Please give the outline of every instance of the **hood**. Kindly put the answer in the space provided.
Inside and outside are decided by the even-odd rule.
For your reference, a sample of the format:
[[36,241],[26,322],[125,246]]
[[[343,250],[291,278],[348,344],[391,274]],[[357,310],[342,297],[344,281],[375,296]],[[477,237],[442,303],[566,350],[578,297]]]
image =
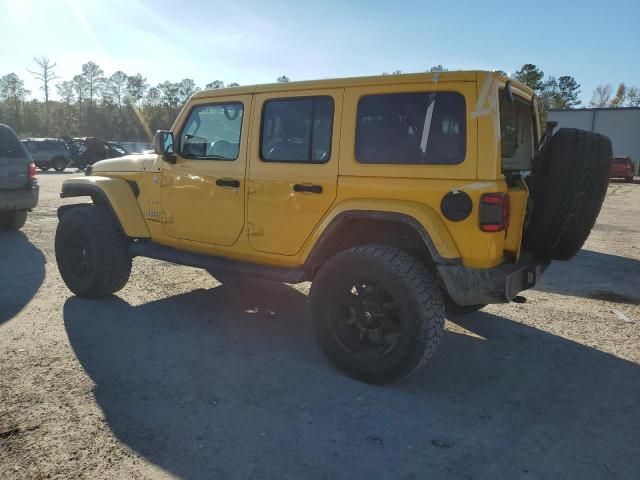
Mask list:
[[93,165],[91,170],[93,174],[100,172],[138,172],[143,170],[144,163],[152,163],[156,161],[158,156],[155,154],[131,154],[126,156],[103,160],[97,162]]

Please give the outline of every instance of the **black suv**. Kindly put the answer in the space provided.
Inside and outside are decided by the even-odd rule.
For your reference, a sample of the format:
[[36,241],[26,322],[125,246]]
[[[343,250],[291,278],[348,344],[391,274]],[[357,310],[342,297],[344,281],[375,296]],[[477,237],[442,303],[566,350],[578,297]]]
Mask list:
[[26,220],[27,212],[37,205],[39,194],[39,188],[37,184],[35,166],[28,152],[10,127],[0,124],[0,230],[16,230],[22,227]]
[[74,163],[80,170],[84,170],[89,166],[101,160],[129,155],[127,151],[117,143],[105,141],[94,137],[71,138],[68,141],[71,151],[71,157]]
[[61,173],[69,165],[71,157],[71,152],[66,142],[63,140],[47,138],[29,138],[22,141],[29,152],[37,167],[44,171],[52,168]]

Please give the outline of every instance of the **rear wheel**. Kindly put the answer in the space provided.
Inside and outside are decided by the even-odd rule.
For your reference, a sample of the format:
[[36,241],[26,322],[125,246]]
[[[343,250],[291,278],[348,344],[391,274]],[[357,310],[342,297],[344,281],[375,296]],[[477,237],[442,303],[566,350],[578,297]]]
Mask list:
[[84,206],[74,208],[65,213],[60,220],[56,233],[55,244],[56,259],[61,276],[71,291],[77,295],[89,298],[97,298],[107,296],[122,289],[128,281],[132,264],[132,259],[128,249],[129,240],[121,231],[114,218],[106,208],[94,206]]
[[418,259],[395,247],[379,245],[365,245],[338,253],[321,268],[312,284],[310,296],[313,325],[319,345],[332,363],[346,374],[364,382],[378,384],[395,381],[410,374],[432,356],[442,336],[445,318],[442,296],[436,278]]
[[55,171],[59,172],[63,172],[66,168],[68,163],[67,159],[63,157],[57,157],[52,160],[52,165]]
[[23,227],[26,221],[27,215],[27,211],[9,211],[5,212],[0,212],[0,230],[7,231],[14,231],[18,230]]

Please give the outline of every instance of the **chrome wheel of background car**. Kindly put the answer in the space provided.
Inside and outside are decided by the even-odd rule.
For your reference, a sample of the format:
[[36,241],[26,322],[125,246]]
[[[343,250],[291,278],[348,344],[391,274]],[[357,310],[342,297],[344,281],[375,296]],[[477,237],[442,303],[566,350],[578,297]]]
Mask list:
[[386,290],[374,282],[363,281],[355,284],[349,290],[344,292],[335,300],[331,317],[331,327],[334,337],[340,346],[349,354],[360,359],[368,359],[384,357],[394,349],[403,335],[403,331],[399,317],[399,305]]

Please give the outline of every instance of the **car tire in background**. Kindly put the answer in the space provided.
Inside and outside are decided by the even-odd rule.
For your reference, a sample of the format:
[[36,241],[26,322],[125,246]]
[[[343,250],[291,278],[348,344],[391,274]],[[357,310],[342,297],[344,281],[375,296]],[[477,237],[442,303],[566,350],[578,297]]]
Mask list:
[[26,222],[27,216],[27,211],[4,211],[0,213],[0,230],[5,231],[14,231],[18,230],[23,227]]
[[40,170],[44,172],[48,171],[50,167],[47,165],[43,165],[39,164],[41,165],[37,165]]
[[66,158],[62,157],[56,157],[52,159],[51,164],[54,170],[58,172],[63,172],[66,168],[68,164],[68,160]]
[[122,289],[129,279],[132,263],[132,258],[128,250],[129,240],[123,233],[108,208],[97,206],[80,206],[71,209],[62,215],[56,231],[55,244],[56,259],[61,276],[70,290],[78,296],[89,298],[105,297]]
[[525,234],[525,244],[528,250],[542,260],[569,260],[579,251],[589,235],[598,215],[607,190],[612,156],[612,145],[609,138],[599,134],[578,129],[562,128],[553,136],[534,167],[533,174],[533,204],[530,221]]
[[347,375],[364,382],[375,384],[389,383],[409,375],[433,355],[443,334],[445,315],[442,295],[436,276],[415,257],[393,246],[371,244],[357,247],[338,253],[322,266],[312,282],[310,296],[313,326],[318,343],[332,364]]

